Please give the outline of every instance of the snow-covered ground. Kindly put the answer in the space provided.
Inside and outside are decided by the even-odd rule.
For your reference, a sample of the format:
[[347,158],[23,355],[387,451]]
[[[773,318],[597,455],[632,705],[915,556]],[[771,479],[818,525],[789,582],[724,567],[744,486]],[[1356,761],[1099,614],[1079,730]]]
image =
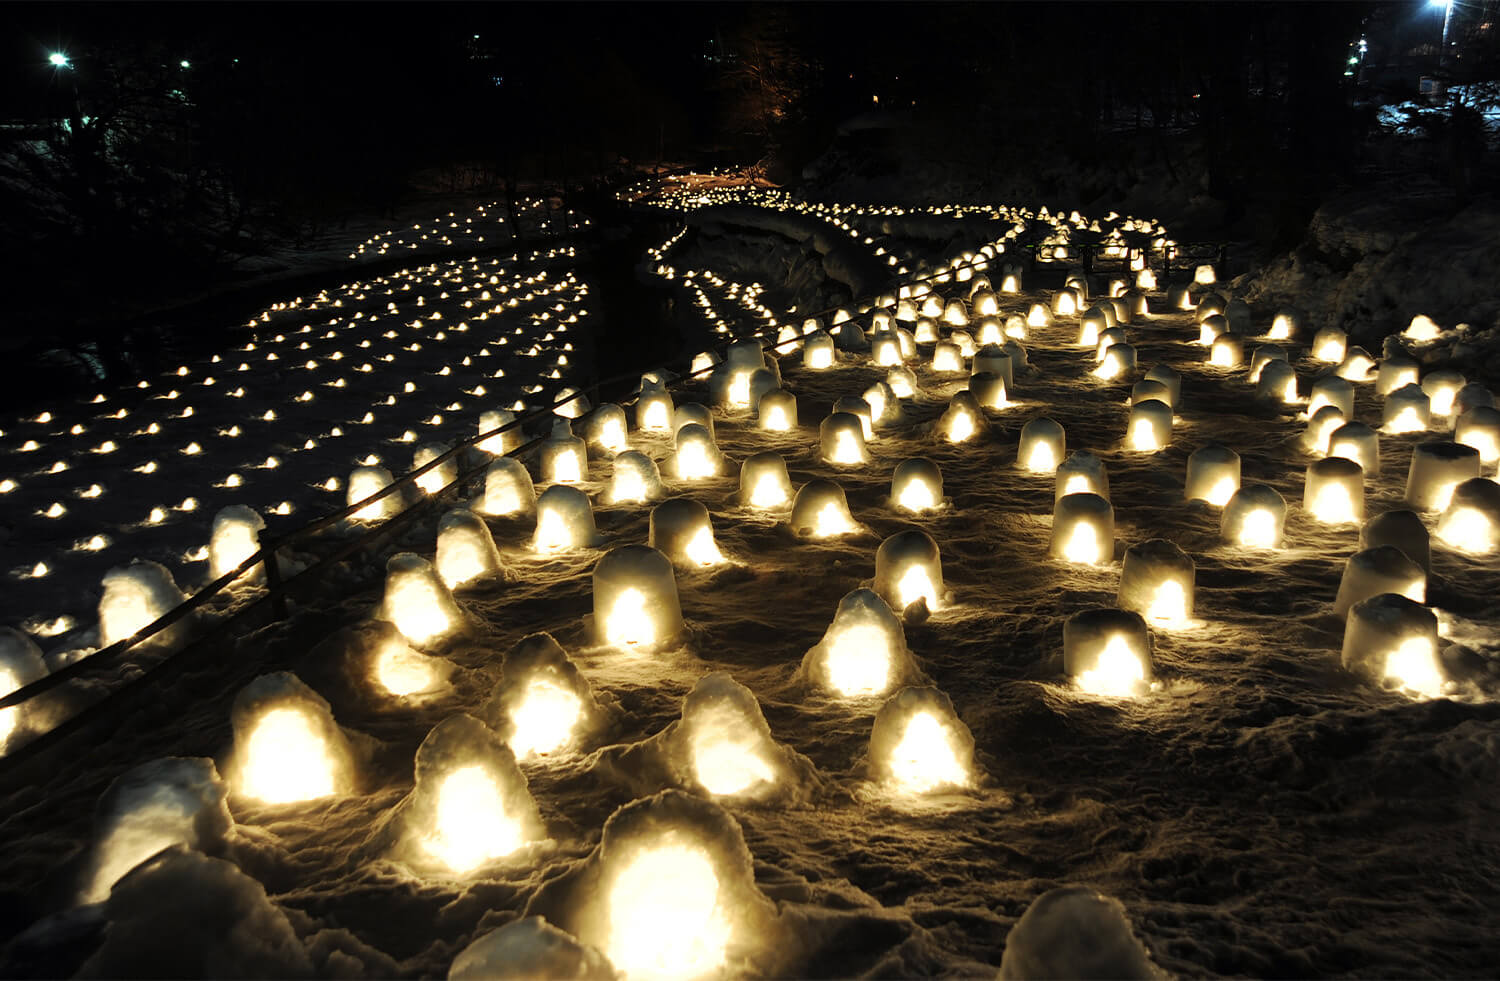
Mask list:
[[[778,367],[798,424],[779,433],[719,398],[765,380],[720,376],[673,391],[675,405],[708,405],[724,468],[698,480],[680,477],[671,433],[642,430],[631,408],[628,447],[656,461],[667,495],[705,508],[721,560],[668,513],[614,497],[612,456],[591,433],[587,479],[597,536],[583,547],[537,550],[535,510],[486,518],[502,568],[456,589],[461,630],[419,643],[396,595],[330,590],[137,702],[106,741],[65,743],[9,787],[3,819],[8,907],[19,937],[0,959],[13,975],[485,976],[512,962],[553,976],[601,974],[600,951],[629,975],[712,973],[805,976],[962,974],[1144,976],[1148,974],[1486,976],[1493,973],[1500,713],[1495,704],[1499,563],[1433,537],[1425,597],[1441,629],[1441,698],[1376,685],[1340,665],[1344,623],[1334,608],[1346,562],[1360,547],[1359,522],[1324,523],[1303,507],[1306,396],[1331,366],[1309,357],[1310,330],[1280,342],[1299,381],[1299,401],[1258,398],[1244,363],[1274,325],[1268,316],[1227,309],[1246,337],[1241,364],[1211,365],[1196,316],[1160,289],[1119,326],[1135,367],[1103,379],[1080,312],[1055,315],[1067,258],[1046,262],[982,324],[973,282],[949,271],[930,284],[944,315],[896,323],[956,343],[955,331],[1013,339],[1005,403],[969,413],[970,437],[950,438],[971,362],[941,371],[923,340],[899,377],[858,349],[870,339],[846,326],[834,365],[813,370],[791,343]],[[211,455],[213,466],[173,480],[159,502],[182,533],[166,557],[206,540],[208,518],[221,503],[343,499],[319,488],[372,453],[397,470],[429,436],[472,433],[477,408],[544,396],[567,381],[555,349],[588,326],[557,324],[587,300],[558,255],[545,282],[454,264],[401,287],[370,283],[268,314],[255,346],[142,391],[161,433],[137,439],[146,411],[105,423],[113,403],[57,408],[78,413],[4,438],[45,444],[11,458],[90,460],[56,474],[28,472],[7,499],[41,511],[54,497],[69,510],[44,528],[146,492],[116,484]],[[1118,695],[1091,694],[1064,673],[1065,624],[1078,613],[1115,607],[1129,547],[1157,537],[1175,542],[1197,565],[1190,614],[1151,626],[1154,670]],[[1017,459],[1022,427],[1046,416],[1105,467],[1115,531],[1098,562],[1050,558],[1059,477]],[[1189,455],[1214,443],[1238,452],[1243,482],[1274,487],[1288,502],[1284,541],[1269,549],[1225,539],[1219,505],[1183,499]],[[771,290],[678,263],[691,231],[653,255],[650,267],[719,336],[800,332],[803,317],[766,308]],[[595,620],[599,586],[650,589],[662,571],[633,554],[623,584],[600,565],[616,548],[651,541],[674,555],[681,635],[655,649],[619,642],[611,607]],[[746,504],[739,469],[767,451],[783,458],[792,489],[833,480],[846,496],[853,527],[832,537],[795,533],[793,507]],[[862,246],[905,263],[977,262],[1019,224],[1045,221],[1050,256],[1073,223],[1010,210],[955,256],[928,238],[869,235],[871,214],[839,216]],[[921,583],[883,566],[882,542],[913,528],[929,534],[941,557],[941,587],[899,621],[861,588],[892,594]],[[1441,422],[1428,431],[1379,435],[1380,459],[1363,478],[1367,515],[1402,509],[1415,447],[1451,437]],[[1144,452],[1129,442],[1132,385],[1160,364],[1182,373],[1168,446]],[[863,463],[830,463],[819,440],[836,400],[874,396],[887,400]],[[560,749],[515,760],[499,743],[540,745],[527,704],[538,678],[553,722],[578,704],[586,721]],[[937,507],[913,512],[891,498],[896,467],[918,457],[941,470]],[[379,574],[391,552],[409,550],[444,565],[433,519],[351,563],[351,581]],[[156,766],[97,805],[109,779],[161,756],[213,757],[229,794],[203,766]],[[277,705],[302,714],[257,763],[250,732]],[[299,804],[256,799],[293,778],[325,778],[335,793]],[[410,671],[443,668],[404,697],[377,682],[394,656]],[[175,841],[186,843],[124,878],[104,905],[86,905],[130,859]],[[1383,408],[1373,374],[1354,385],[1353,418],[1378,428]],[[87,499],[24,485],[51,478],[105,493]],[[671,603],[637,597],[662,633],[672,632]],[[476,323],[480,289],[518,304]],[[268,380],[266,354],[287,374],[264,394],[236,375]],[[234,699],[249,678],[284,667],[302,680],[273,679]],[[825,685],[834,664],[856,668],[844,694]],[[56,558],[83,532],[53,531]],[[321,769],[309,733],[334,746]],[[202,498],[193,513],[170,510],[186,493]],[[842,609],[855,640],[828,629]],[[531,458],[537,491],[554,490]],[[983,272],[999,285],[1004,255]]]

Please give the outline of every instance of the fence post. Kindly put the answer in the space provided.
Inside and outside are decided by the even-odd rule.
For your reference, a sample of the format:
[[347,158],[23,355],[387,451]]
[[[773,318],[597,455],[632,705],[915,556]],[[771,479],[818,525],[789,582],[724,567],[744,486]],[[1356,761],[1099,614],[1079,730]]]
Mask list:
[[264,574],[273,614],[276,620],[284,620],[288,615],[285,596],[283,592],[277,552],[274,543],[268,547],[264,541],[257,542],[266,553],[263,559]]

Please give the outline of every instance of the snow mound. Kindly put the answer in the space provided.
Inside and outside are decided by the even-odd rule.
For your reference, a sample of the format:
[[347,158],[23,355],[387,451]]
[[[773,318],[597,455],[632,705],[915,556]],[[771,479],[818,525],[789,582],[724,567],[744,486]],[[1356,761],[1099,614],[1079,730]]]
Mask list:
[[552,635],[543,631],[523,638],[505,655],[501,678],[481,713],[519,759],[590,748],[619,718],[619,706],[611,695],[596,696],[587,680]]
[[604,979],[616,976],[607,959],[593,947],[586,945],[537,916],[530,916],[484,934],[458,954],[449,969],[448,981],[483,981],[487,979]]
[[1165,976],[1152,964],[1148,952],[1135,936],[1122,904],[1083,885],[1070,885],[1051,890],[1035,900],[1008,935],[999,973],[1001,979],[1152,979]]

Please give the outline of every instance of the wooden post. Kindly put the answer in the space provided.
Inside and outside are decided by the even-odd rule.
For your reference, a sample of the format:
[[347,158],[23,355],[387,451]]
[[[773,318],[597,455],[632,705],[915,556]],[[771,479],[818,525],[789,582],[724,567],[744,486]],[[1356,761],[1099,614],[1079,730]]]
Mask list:
[[285,596],[282,590],[282,585],[276,549],[274,545],[268,547],[264,542],[257,542],[266,553],[263,560],[265,578],[273,614],[276,620],[284,620],[288,615]]

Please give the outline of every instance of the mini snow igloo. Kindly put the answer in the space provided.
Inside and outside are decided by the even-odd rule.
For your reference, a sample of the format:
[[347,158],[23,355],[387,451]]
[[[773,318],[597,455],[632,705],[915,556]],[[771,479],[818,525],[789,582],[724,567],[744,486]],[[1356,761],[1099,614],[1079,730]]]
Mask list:
[[1273,362],[1288,363],[1289,359],[1285,349],[1276,344],[1262,344],[1255,348],[1252,355],[1248,372],[1247,379],[1252,384],[1258,383],[1263,370]]
[[1318,361],[1331,364],[1342,364],[1347,352],[1347,337],[1344,331],[1336,327],[1323,327],[1316,332],[1311,347],[1311,357]]
[[1477,449],[1463,444],[1445,441],[1441,442],[1425,442],[1414,447],[1409,470],[1405,496],[1406,502],[1416,511],[1445,509],[1449,504],[1454,488],[1465,480],[1480,476],[1480,458]]
[[835,363],[835,345],[832,337],[821,330],[806,337],[803,350],[803,367],[813,370],[823,370],[833,367]]
[[588,467],[586,445],[584,440],[573,435],[567,422],[560,419],[549,437],[543,441],[538,450],[538,458],[543,481],[556,484],[571,484],[588,480]]
[[834,412],[825,418],[820,426],[820,446],[823,460],[838,465],[860,465],[870,462],[861,421],[857,415],[847,412]]
[[526,781],[510,748],[491,730],[472,715],[460,714],[448,717],[430,731],[416,752],[414,788],[396,808],[391,822],[400,828],[398,855],[420,866],[433,863],[451,874],[463,875],[490,861],[513,855],[529,844],[545,838],[545,830]]
[[1222,445],[1211,444],[1194,451],[1188,458],[1185,485],[1185,497],[1189,500],[1204,500],[1216,507],[1223,507],[1240,488],[1241,476],[1241,460],[1238,454]]
[[524,465],[514,457],[503,457],[493,461],[486,470],[484,491],[477,510],[488,515],[505,516],[532,512],[535,508],[536,496],[532,480]]
[[435,564],[438,575],[449,589],[457,588],[477,578],[501,572],[501,559],[488,526],[470,510],[460,508],[448,511],[438,522]]
[[[436,494],[458,478],[458,461],[456,457],[447,460],[415,478],[415,484],[426,494]],[[419,469],[433,462],[448,452],[448,447],[439,443],[429,443],[420,447],[415,451],[413,459],[413,470]]]
[[518,761],[525,761],[534,757],[551,756],[591,747],[613,723],[616,709],[601,702],[594,694],[588,681],[549,632],[529,634],[505,654],[501,677],[483,711],[483,716],[510,748]]
[[892,422],[898,417],[900,412],[893,389],[884,381],[878,381],[865,390],[861,399],[869,406],[872,425]]
[[1131,405],[1126,437],[1126,445],[1129,449],[1141,452],[1156,452],[1167,446],[1171,440],[1173,421],[1173,411],[1170,405],[1157,399],[1148,399]]
[[687,402],[676,407],[673,417],[672,429],[674,436],[682,430],[686,425],[695,424],[702,426],[710,435],[716,439],[715,428],[711,412],[707,406],[696,402]]
[[522,431],[520,427],[512,425],[516,419],[514,412],[506,409],[482,411],[476,434],[481,435],[493,432],[507,426],[512,427],[485,438],[476,445],[481,450],[499,456],[509,453],[522,445]]
[[232,709],[233,747],[231,764],[225,769],[235,793],[271,804],[289,804],[349,793],[355,785],[355,763],[347,737],[335,722],[328,703],[291,672],[277,672],[257,677],[237,694]]
[[1333,432],[1346,424],[1346,418],[1335,405],[1323,405],[1312,414],[1302,436],[1302,442],[1309,452],[1314,453],[1327,454]]
[[1221,535],[1225,540],[1244,547],[1265,548],[1279,548],[1282,541],[1287,507],[1284,497],[1272,487],[1262,484],[1248,484],[1243,486],[1227,501],[1221,516]]
[[1462,373],[1451,369],[1444,369],[1431,372],[1421,380],[1420,385],[1429,398],[1429,409],[1432,416],[1447,418],[1453,415],[1457,396],[1466,385],[1466,381]]
[[613,549],[598,561],[592,575],[594,626],[597,642],[627,650],[650,651],[668,648],[682,634],[684,627],[672,563],[666,555],[647,545],[627,545]]
[[1270,362],[1263,367],[1256,382],[1256,398],[1289,405],[1295,404],[1299,397],[1298,377],[1294,368],[1285,361],[1276,360]]
[[1204,314],[1200,307],[1198,344],[1211,348],[1218,338],[1227,334],[1229,329],[1227,319],[1219,314]]
[[951,299],[946,302],[942,315],[942,321],[952,327],[963,327],[969,324],[969,316],[962,301],[958,299]]
[[1032,303],[1027,314],[1027,327],[1037,328],[1050,326],[1052,322],[1052,316],[1047,307],[1040,303]]
[[967,331],[955,330],[949,334],[949,341],[959,347],[961,357],[965,359],[972,358],[977,351],[977,346],[973,338]]
[[965,367],[961,350],[957,344],[950,341],[937,342],[934,348],[931,367],[934,372],[945,373],[956,373],[964,371]]
[[[264,519],[251,507],[244,505],[230,505],[220,510],[214,517],[208,550],[210,567],[209,580],[216,580],[232,571],[260,550],[259,533],[265,529]],[[242,574],[242,581],[259,582],[264,576],[263,567],[258,563]]]
[[892,535],[885,539],[877,550],[874,586],[876,592],[896,611],[904,612],[915,604],[921,604],[930,612],[946,605],[950,597],[945,591],[939,549],[932,537],[919,529],[909,529]]
[[672,465],[673,473],[676,479],[685,481],[705,479],[719,475],[724,467],[724,459],[710,431],[698,423],[688,423],[677,431]]
[[1223,333],[1213,339],[1210,350],[1209,363],[1215,367],[1224,368],[1238,368],[1244,363],[1244,348],[1243,339],[1238,335],[1230,333]]
[[563,419],[577,419],[589,412],[591,406],[587,397],[579,394],[576,388],[570,387],[563,387],[556,394],[553,401],[553,411],[556,416]]
[[814,479],[805,484],[796,494],[789,523],[794,534],[805,537],[822,538],[841,536],[859,531],[861,527],[853,520],[843,488],[832,480]]
[[975,400],[982,408],[995,409],[1004,409],[1010,404],[1007,398],[1007,389],[1004,379],[997,375],[989,372],[982,372],[970,377],[968,384],[968,390]]
[[[100,647],[105,648],[132,636],[184,602],[186,598],[176,584],[169,570],[154,561],[136,559],[130,565],[109,570],[102,579],[103,592],[98,606]],[[186,642],[193,628],[193,617],[189,615],[154,635],[150,641],[173,649]]]
[[1148,951],[1134,933],[1121,903],[1085,885],[1075,884],[1052,889],[1035,899],[1007,936],[998,976],[1001,981],[1062,981],[1087,978],[1109,978],[1118,981],[1154,981],[1165,976],[1151,961]]
[[939,791],[966,789],[977,783],[974,765],[974,739],[969,729],[958,717],[948,696],[937,687],[904,687],[883,704],[873,723],[868,754],[870,779],[903,794],[917,795]]
[[560,484],[549,488],[536,499],[536,523],[532,546],[537,551],[545,553],[592,546],[597,540],[597,531],[592,506],[586,493],[576,487]]
[[1087,311],[1080,320],[1079,332],[1075,343],[1081,347],[1090,347],[1098,344],[1102,335],[1109,329],[1110,325],[1103,310],[1096,306]]
[[1155,680],[1150,636],[1145,619],[1138,612],[1118,609],[1093,609],[1074,614],[1064,624],[1064,672],[1082,690],[1091,694],[1120,697],[1144,694]]
[[1158,382],[1167,386],[1171,394],[1169,398],[1162,400],[1175,409],[1181,400],[1182,375],[1166,364],[1158,364],[1149,369],[1143,377],[1143,380]]
[[1307,315],[1296,307],[1284,306],[1277,311],[1267,332],[1267,338],[1274,341],[1292,341],[1301,336],[1305,329],[1307,322]]
[[1014,387],[1014,366],[1011,356],[999,344],[990,344],[978,349],[973,357],[970,374],[975,375],[988,372],[1001,378],[1007,390]]
[[642,392],[636,404],[636,428],[643,431],[664,433],[672,430],[674,407],[671,395],[664,390],[655,389]]
[[1382,359],[1377,370],[1375,385],[1377,394],[1385,396],[1408,385],[1419,385],[1420,377],[1420,365],[1413,359],[1400,354]]
[[1420,517],[1411,510],[1393,510],[1370,519],[1362,526],[1359,542],[1361,550],[1387,545],[1396,547],[1425,571],[1430,571],[1430,545],[1428,532]]
[[1022,467],[1034,473],[1052,473],[1056,471],[1060,462],[1064,457],[1066,446],[1066,436],[1064,428],[1054,420],[1044,417],[1039,417],[1028,422],[1022,427],[1019,439],[1017,460]]
[[778,389],[763,395],[757,406],[757,417],[760,428],[766,431],[781,432],[790,431],[798,426],[798,415],[796,398],[791,392]]
[[657,464],[643,452],[627,450],[616,455],[612,462],[612,475],[608,498],[610,504],[641,503],[660,498],[664,493]]
[[430,564],[418,554],[408,552],[394,554],[388,561],[384,597],[377,616],[394,624],[411,643],[422,646],[437,642],[464,624],[464,616],[448,588]]
[[899,685],[918,681],[921,676],[906,645],[901,619],[873,589],[856,589],[842,598],[832,621],[820,642],[808,651],[801,662],[800,676],[812,686],[842,697],[882,696]]
[[1179,285],[1166,287],[1168,306],[1171,310],[1182,311],[1192,311],[1198,308],[1191,291],[1187,286]]
[[1379,437],[1376,431],[1363,423],[1357,422],[1348,422],[1333,430],[1328,439],[1328,455],[1349,459],[1359,464],[1366,473],[1375,474],[1379,472]]
[[1155,399],[1171,405],[1171,392],[1164,383],[1152,380],[1142,380],[1132,386],[1130,401],[1131,405],[1150,399]]
[[1382,545],[1357,552],[1346,561],[1333,609],[1335,613],[1343,617],[1356,602],[1384,593],[1400,594],[1418,603],[1426,602],[1426,574],[1423,568],[1394,545]]
[[590,440],[603,451],[612,455],[626,450],[628,446],[628,433],[627,418],[622,407],[613,403],[605,403],[596,408],[589,421],[588,431]]
[[982,346],[996,344],[1000,344],[1004,338],[1002,323],[997,316],[990,315],[980,318],[976,332],[976,342]]
[[448,969],[447,981],[496,981],[500,979],[544,979],[582,981],[589,979],[613,977],[614,970],[602,953],[552,925],[539,916],[529,916],[482,934],[458,953]]
[[1055,504],[1049,553],[1054,558],[1077,564],[1100,564],[1112,561],[1114,550],[1114,515],[1112,506],[1105,498],[1093,493],[1073,493],[1062,496]]
[[893,473],[891,485],[891,500],[901,508],[918,513],[939,508],[943,505],[943,480],[940,469],[934,462],[925,458],[912,458],[899,463]]
[[765,510],[780,509],[791,505],[793,492],[784,459],[775,452],[768,451],[751,455],[741,466],[739,499],[742,506]]
[[1054,316],[1064,316],[1069,317],[1077,315],[1080,307],[1080,297],[1075,289],[1066,287],[1053,294],[1051,307],[1051,311]]
[[691,568],[698,568],[720,564],[726,560],[715,543],[709,512],[701,502],[685,498],[674,498],[663,502],[652,509],[649,521],[648,545],[667,556],[675,565]]
[[1425,342],[1436,340],[1441,332],[1439,325],[1429,317],[1419,313],[1413,317],[1409,324],[1402,332],[1402,336],[1412,341]]
[[1150,623],[1167,628],[1181,628],[1191,624],[1194,606],[1195,566],[1193,560],[1173,542],[1162,539],[1152,539],[1130,547],[1124,554],[1117,603],[1120,609],[1138,612]]
[[1410,691],[1428,697],[1441,696],[1446,679],[1439,655],[1437,619],[1433,612],[1412,599],[1395,593],[1384,593],[1355,603],[1348,613],[1343,640],[1341,660],[1344,668],[1377,685]]
[[872,361],[876,366],[887,367],[898,365],[902,363],[901,347],[898,339],[893,331],[882,331],[872,336]]
[[1476,477],[1463,481],[1453,488],[1449,503],[1439,520],[1436,529],[1438,537],[1455,549],[1473,555],[1487,555],[1492,553],[1500,541],[1500,485],[1489,479]]
[[1484,466],[1492,466],[1500,461],[1500,411],[1490,407],[1481,406],[1467,410],[1460,416],[1455,427],[1454,438],[1456,442],[1474,447],[1480,454],[1481,461]]
[[909,399],[916,395],[919,387],[915,372],[909,367],[902,366],[891,369],[887,374],[885,384],[896,399]]
[[1376,367],[1376,362],[1370,354],[1361,347],[1356,346],[1347,349],[1343,360],[1336,369],[1338,376],[1350,381],[1357,382],[1369,381],[1370,372]]
[[360,627],[367,639],[354,648],[361,660],[356,667],[361,689],[373,682],[380,692],[397,699],[434,694],[446,689],[455,666],[444,658],[424,655],[412,649],[395,625],[385,621],[373,621]]
[[524,911],[528,915],[540,915],[606,955],[611,968],[629,978],[704,978],[728,972],[767,975],[781,945],[776,908],[755,885],[753,861],[737,821],[716,803],[673,789],[625,805],[607,819],[599,845],[582,862],[541,886]]
[[836,400],[832,408],[832,413],[849,413],[859,418],[864,439],[868,441],[874,438],[874,415],[871,405],[862,397],[845,396]]
[[937,423],[937,429],[948,442],[956,444],[966,442],[979,432],[983,424],[983,414],[979,402],[971,392],[966,390],[956,393],[950,400],[949,405]]
[[[48,670],[40,649],[28,635],[9,627],[0,627],[0,697],[6,696],[48,675]],[[22,725],[23,705],[0,709],[0,748]]]
[[1332,524],[1363,521],[1365,513],[1363,470],[1356,462],[1340,457],[1329,457],[1309,465],[1306,471],[1303,506],[1313,517],[1322,522]]
[[1092,493],[1109,500],[1109,484],[1104,462],[1099,458],[1085,451],[1078,451],[1071,454],[1056,469],[1055,494],[1055,504],[1068,494],[1081,493]]
[[816,780],[811,761],[775,741],[754,693],[722,671],[703,676],[683,700],[681,717],[653,740],[662,752],[674,783],[689,789],[700,789],[713,797],[729,797],[755,801],[803,799]]
[[1355,398],[1354,387],[1350,382],[1335,375],[1328,375],[1318,379],[1312,384],[1306,413],[1309,419],[1313,418],[1322,407],[1331,405],[1337,408],[1341,419],[1351,419],[1354,414]]
[[921,317],[916,323],[913,333],[914,341],[921,344],[931,344],[940,342],[940,338],[936,321],[926,317]]
[[1112,344],[1104,351],[1103,356],[1093,373],[1097,377],[1107,380],[1124,377],[1135,371],[1137,362],[1136,350],[1133,345],[1121,342]]
[[[385,489],[394,482],[390,470],[377,466],[360,466],[351,472],[347,485],[346,506],[352,506]],[[351,517],[362,520],[381,520],[399,514],[404,505],[403,492],[398,488],[379,500],[371,503],[354,512]]]

